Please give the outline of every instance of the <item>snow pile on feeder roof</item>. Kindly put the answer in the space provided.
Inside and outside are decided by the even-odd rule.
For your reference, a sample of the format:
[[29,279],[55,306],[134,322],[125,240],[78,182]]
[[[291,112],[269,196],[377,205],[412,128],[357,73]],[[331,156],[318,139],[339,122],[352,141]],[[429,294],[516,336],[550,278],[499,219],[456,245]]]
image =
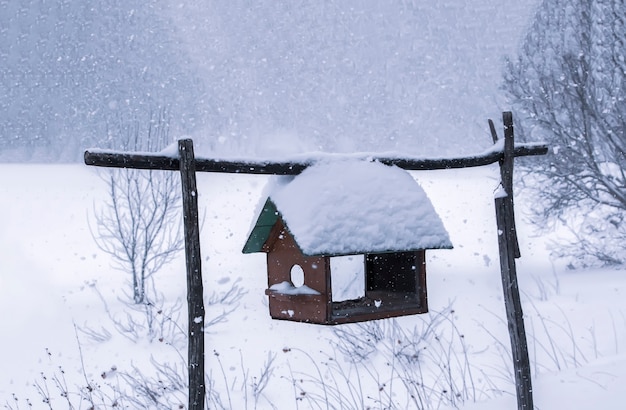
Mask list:
[[297,176],[285,183],[274,186],[269,195],[301,250],[305,255],[341,255],[390,252],[452,247],[448,234],[426,194],[409,173],[397,167],[359,160],[344,160],[320,163],[310,167]]

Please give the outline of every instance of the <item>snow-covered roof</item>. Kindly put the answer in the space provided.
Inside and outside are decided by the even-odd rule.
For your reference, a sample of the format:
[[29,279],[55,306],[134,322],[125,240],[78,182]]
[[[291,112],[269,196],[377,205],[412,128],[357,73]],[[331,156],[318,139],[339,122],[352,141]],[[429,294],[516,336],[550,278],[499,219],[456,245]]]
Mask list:
[[453,247],[442,222],[424,191],[409,173],[397,167],[374,162],[353,159],[320,163],[308,168],[299,175],[274,185],[252,231],[244,252],[255,252],[261,250],[250,244],[256,235],[256,243],[267,238],[271,226],[280,215],[304,255],[342,255],[389,252]]

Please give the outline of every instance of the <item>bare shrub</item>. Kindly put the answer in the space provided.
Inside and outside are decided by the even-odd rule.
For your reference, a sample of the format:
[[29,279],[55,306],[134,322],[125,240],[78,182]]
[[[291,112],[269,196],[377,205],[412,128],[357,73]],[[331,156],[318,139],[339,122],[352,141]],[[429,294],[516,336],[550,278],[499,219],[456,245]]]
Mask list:
[[518,129],[522,139],[547,141],[552,147],[551,153],[525,170],[536,177],[531,189],[538,200],[534,219],[539,227],[549,228],[556,223],[571,230],[571,236],[562,238],[554,246],[555,254],[570,259],[574,267],[595,264],[613,265],[623,263],[626,233],[626,126],[626,61],[623,57],[623,46],[626,39],[626,11],[622,1],[610,0],[544,0],[540,5],[517,56],[507,62],[503,87],[508,92],[510,101],[518,113]]
[[[109,198],[105,203],[94,210],[96,225],[92,235],[98,247],[112,257],[114,265],[117,269],[131,274],[132,282],[132,295],[134,303],[140,304],[149,301],[147,280],[178,254],[184,247],[180,218],[181,195],[177,174],[167,171],[128,169],[109,170],[105,180],[109,189]],[[119,123],[116,135],[121,139],[124,150],[131,151],[159,151],[169,143],[169,119],[166,111],[162,110],[152,117],[144,130],[136,123]]]
[[340,409],[352,409],[375,408],[398,409],[408,408],[431,409],[443,406],[458,406],[465,402],[486,399],[489,395],[488,391],[494,387],[486,377],[477,386],[473,373],[473,368],[469,361],[470,352],[465,342],[465,337],[456,326],[454,309],[447,309],[442,312],[416,317],[418,322],[412,329],[404,329],[396,319],[375,321],[352,325],[342,326],[335,331],[336,354],[327,355],[325,360],[317,362],[309,354],[298,349],[292,350],[308,357],[314,364],[316,371],[314,375],[291,371],[296,403],[306,401],[314,407]]

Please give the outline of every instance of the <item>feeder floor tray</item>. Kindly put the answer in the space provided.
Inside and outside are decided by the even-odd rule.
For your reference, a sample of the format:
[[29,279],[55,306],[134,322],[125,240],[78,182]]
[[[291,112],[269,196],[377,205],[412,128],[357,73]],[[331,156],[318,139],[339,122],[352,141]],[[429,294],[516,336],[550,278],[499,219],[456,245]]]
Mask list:
[[396,292],[372,291],[363,297],[356,299],[334,302],[332,304],[332,320],[337,323],[346,323],[414,314],[427,312],[427,307],[422,305],[417,294],[408,292]]

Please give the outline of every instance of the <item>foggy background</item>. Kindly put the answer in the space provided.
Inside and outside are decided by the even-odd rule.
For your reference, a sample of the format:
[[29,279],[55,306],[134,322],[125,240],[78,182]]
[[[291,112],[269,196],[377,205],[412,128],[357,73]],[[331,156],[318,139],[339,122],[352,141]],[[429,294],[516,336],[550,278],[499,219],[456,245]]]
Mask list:
[[202,155],[279,155],[312,151],[399,151],[416,155],[444,155],[479,152],[491,144],[486,118],[500,119],[501,111],[509,109],[500,90],[504,55],[515,53],[537,1],[492,1],[375,1],[193,1],[189,2],[122,0],[93,1],[63,0],[54,2],[1,0],[0,7],[0,161],[78,161],[86,147],[122,149],[120,138],[132,126],[142,135],[157,113],[165,113],[171,140],[191,135]]

